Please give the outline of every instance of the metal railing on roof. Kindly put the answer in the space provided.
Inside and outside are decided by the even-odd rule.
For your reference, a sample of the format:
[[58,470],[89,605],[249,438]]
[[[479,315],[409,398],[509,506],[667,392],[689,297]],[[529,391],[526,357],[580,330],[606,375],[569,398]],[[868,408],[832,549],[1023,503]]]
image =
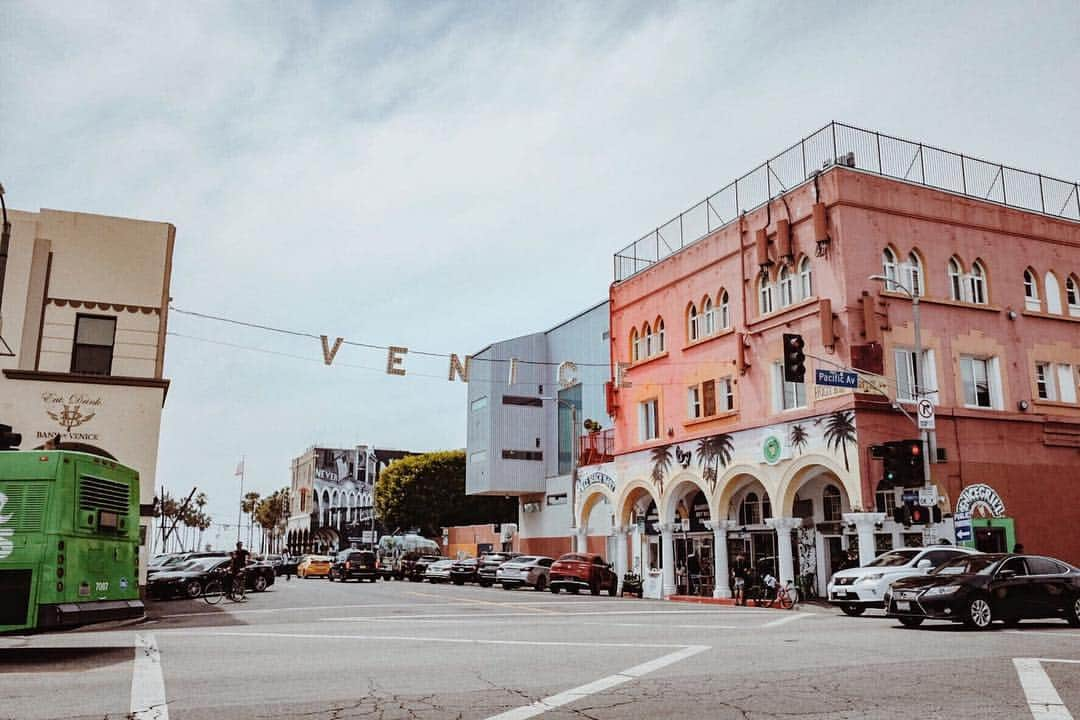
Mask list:
[[618,252],[614,255],[614,277],[616,282],[624,280],[737,219],[740,214],[753,210],[832,165],[841,165],[982,200],[1080,222],[1080,185],[949,151],[836,122],[832,122],[729,184]]

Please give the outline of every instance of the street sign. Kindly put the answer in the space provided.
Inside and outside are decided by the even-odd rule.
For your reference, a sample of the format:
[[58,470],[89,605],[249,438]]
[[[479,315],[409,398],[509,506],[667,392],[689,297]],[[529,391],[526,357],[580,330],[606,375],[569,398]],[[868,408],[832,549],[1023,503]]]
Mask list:
[[836,370],[815,369],[815,384],[828,386],[839,387],[854,389],[858,387],[859,377],[858,373]]
[[972,540],[972,528],[970,515],[965,513],[955,513],[953,517],[955,537],[957,542],[963,542]]
[[933,403],[927,399],[921,399],[918,403],[917,407],[918,423],[918,429],[923,430],[931,430],[935,429],[935,409]]
[[908,503],[916,503],[919,499],[920,495],[920,491],[916,490],[904,490],[902,496],[903,502]]
[[938,500],[937,486],[923,487],[919,491],[918,500],[918,504],[924,506],[929,507],[937,504]]

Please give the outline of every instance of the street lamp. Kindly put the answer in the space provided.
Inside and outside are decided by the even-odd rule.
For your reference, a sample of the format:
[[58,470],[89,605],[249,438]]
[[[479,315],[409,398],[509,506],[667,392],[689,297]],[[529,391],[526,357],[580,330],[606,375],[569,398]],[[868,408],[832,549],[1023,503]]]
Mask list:
[[576,517],[577,453],[578,438],[577,423],[577,408],[574,403],[554,396],[541,396],[540,400],[552,400],[563,406],[569,407],[571,414],[571,464],[570,469],[571,483],[570,494],[571,520],[570,527],[572,531],[577,529]]
[[[879,274],[868,276],[868,280],[883,282],[886,290],[898,289],[908,296],[912,302],[914,333],[914,355],[913,362],[915,381],[912,391],[917,402],[923,395],[923,376],[919,295],[895,279]],[[936,449],[936,434],[924,429],[919,431],[923,447],[922,457],[924,476],[924,487],[928,488],[932,485],[930,470],[930,451],[932,447]]]

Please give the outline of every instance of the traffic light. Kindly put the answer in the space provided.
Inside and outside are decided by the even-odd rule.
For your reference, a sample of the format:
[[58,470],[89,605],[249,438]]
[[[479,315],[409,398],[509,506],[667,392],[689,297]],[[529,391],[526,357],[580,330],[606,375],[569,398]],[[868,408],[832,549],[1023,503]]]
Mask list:
[[784,353],[783,366],[784,378],[785,382],[801,383],[805,382],[805,356],[804,351],[805,343],[801,335],[784,333],[783,338]]
[[912,505],[910,509],[910,520],[911,524],[927,524],[931,519],[931,513],[930,508],[920,505]]
[[0,451],[7,450],[12,450],[22,443],[22,439],[21,434],[13,432],[11,426],[0,424]]
[[883,479],[891,487],[914,487],[925,484],[925,477],[923,463],[923,443],[919,440],[903,440],[883,443],[880,447],[880,452],[883,464]]

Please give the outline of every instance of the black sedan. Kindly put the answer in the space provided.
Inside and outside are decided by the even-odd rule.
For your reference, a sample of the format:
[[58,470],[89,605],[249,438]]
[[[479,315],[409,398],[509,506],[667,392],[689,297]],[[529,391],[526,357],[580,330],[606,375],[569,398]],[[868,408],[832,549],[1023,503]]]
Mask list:
[[1010,627],[1025,619],[1063,618],[1076,627],[1080,624],[1080,570],[1062,561],[1040,556],[1004,554],[981,554],[961,557],[943,564],[927,575],[903,579],[893,583],[885,599],[887,616],[896,618],[907,627],[920,626],[926,618],[962,622],[970,628],[985,629],[996,619]]
[[478,561],[474,558],[466,558],[454,562],[450,570],[450,579],[454,584],[459,586],[463,585],[467,582],[476,582],[478,578]]
[[[207,557],[189,560],[175,569],[159,572],[148,580],[147,591],[148,596],[164,599],[174,597],[199,598],[208,581],[213,578],[224,578],[228,573],[230,559],[220,557]],[[245,572],[246,587],[257,592],[262,592],[272,585],[275,579],[274,568],[266,564],[249,562]]]

